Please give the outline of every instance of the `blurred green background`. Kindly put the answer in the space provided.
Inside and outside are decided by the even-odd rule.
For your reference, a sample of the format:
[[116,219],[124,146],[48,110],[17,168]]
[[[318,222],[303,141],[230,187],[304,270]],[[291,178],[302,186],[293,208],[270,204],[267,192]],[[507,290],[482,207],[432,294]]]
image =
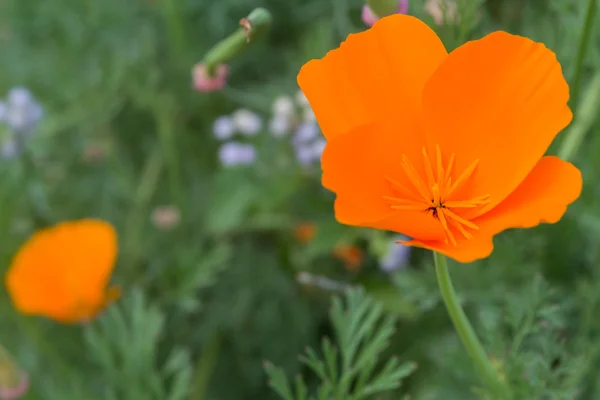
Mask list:
[[[332,296],[351,286],[360,286],[398,320],[384,360],[393,355],[419,365],[399,389],[372,397],[379,399],[475,399],[476,375],[451,325],[437,291],[431,253],[416,249],[388,255],[394,234],[341,226],[333,219],[333,195],[320,186],[319,150],[323,139],[299,93],[295,78],[302,64],[338,45],[349,34],[367,29],[361,19],[362,0],[80,0],[3,0],[0,4],[0,97],[6,107],[27,103],[27,133],[15,133],[6,117],[0,130],[2,156],[0,160],[0,271],[4,272],[17,248],[38,228],[64,220],[95,216],[112,222],[119,230],[120,254],[113,281],[123,286],[124,296],[102,316],[88,324],[69,326],[15,313],[4,290],[0,292],[0,342],[31,377],[27,399],[83,400],[276,399],[262,365],[266,359],[283,368],[288,375],[305,374],[309,386],[319,382],[298,359],[306,346],[318,347],[322,337],[333,334],[328,312]],[[409,13],[431,24],[449,49],[498,29],[530,37],[556,52],[571,89],[575,120],[557,139],[550,150],[570,159],[584,172],[584,193],[558,224],[506,232],[495,238],[496,249],[489,259],[467,265],[452,263],[451,272],[465,308],[485,344],[521,399],[600,399],[600,317],[600,201],[600,125],[595,119],[600,110],[600,15],[591,13],[588,0],[465,0],[438,25],[422,0],[410,0]],[[269,30],[229,63],[231,74],[223,91],[202,94],[193,89],[191,70],[212,46],[238,28],[238,21],[256,7],[266,7],[274,18]]]

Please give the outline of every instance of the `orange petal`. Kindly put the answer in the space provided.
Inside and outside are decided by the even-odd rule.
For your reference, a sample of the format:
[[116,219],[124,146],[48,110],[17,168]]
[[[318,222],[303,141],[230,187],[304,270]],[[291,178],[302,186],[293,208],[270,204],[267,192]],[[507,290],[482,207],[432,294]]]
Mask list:
[[380,19],[372,28],[363,32],[349,35],[339,48],[328,52],[324,58],[310,61],[303,66],[298,75],[298,84],[310,103],[325,137],[331,139],[338,135],[349,131],[361,125],[377,122],[386,122],[396,126],[397,130],[414,130],[422,114],[421,107],[421,99],[423,88],[427,80],[440,63],[447,55],[445,48],[434,32],[422,22],[414,17],[397,14]]
[[572,164],[554,156],[546,156],[541,159],[521,184],[499,205],[485,214],[472,221],[479,226],[482,234],[492,235],[510,228],[529,228],[542,223],[556,223],[562,218],[569,204],[573,203],[580,195],[582,188],[582,178],[580,170]]
[[399,242],[405,245],[423,248],[430,250],[435,251],[455,260],[462,263],[468,263],[488,257],[493,252],[493,246],[492,237],[479,234],[473,238],[469,240],[457,238],[459,243],[455,246],[450,243],[447,244],[442,241],[432,241],[414,240]]
[[416,144],[421,136],[375,125],[370,125],[357,128],[328,142],[323,153],[322,162],[323,173],[322,182],[325,187],[336,193],[335,210],[336,218],[339,222],[350,225],[361,226],[394,231],[413,237],[432,239],[443,237],[443,231],[439,222],[422,211],[394,211],[385,200],[384,196],[395,196],[387,177],[408,187],[410,184],[400,165],[400,156],[405,153],[412,154],[419,151],[422,147]]
[[429,147],[440,145],[445,159],[456,152],[455,175],[464,170],[478,158],[479,164],[470,184],[456,193],[456,198],[470,198],[480,195],[490,195],[490,203],[464,215],[469,218],[482,214],[504,200],[525,178],[543,155],[554,138],[571,120],[572,114],[567,105],[569,90],[555,55],[542,44],[503,32],[495,32],[480,40],[469,42],[452,52],[432,76],[424,89],[423,104],[428,133]]
[[6,276],[6,285],[15,306],[21,313],[43,315],[62,321],[71,322],[95,312],[100,304],[105,303],[105,289],[115,264],[117,249],[116,232],[110,224],[100,220],[87,219],[79,221],[64,222],[36,233],[23,245],[14,258]]
[[492,210],[472,221],[480,227],[473,239],[467,239],[461,238],[456,246],[439,241],[429,241],[413,240],[403,244],[425,248],[439,252],[460,262],[467,263],[489,256],[493,249],[492,236],[500,232],[512,228],[529,228],[542,223],[557,223],[565,212],[568,205],[575,201],[579,196],[582,188],[582,179],[580,171],[571,164],[553,156],[548,156],[542,158],[516,190],[512,193],[499,205]]

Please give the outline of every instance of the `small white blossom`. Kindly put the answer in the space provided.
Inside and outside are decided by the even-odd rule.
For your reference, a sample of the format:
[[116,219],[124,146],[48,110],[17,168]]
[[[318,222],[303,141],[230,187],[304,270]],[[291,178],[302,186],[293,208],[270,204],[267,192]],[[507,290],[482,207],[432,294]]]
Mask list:
[[212,128],[214,137],[219,140],[225,140],[230,139],[234,135],[236,128],[234,121],[231,117],[227,116],[220,116],[214,120]]
[[304,109],[302,119],[305,121],[310,121],[308,122],[316,121],[316,117],[312,109],[312,108],[309,107]]
[[309,107],[309,103],[308,100],[304,94],[301,90],[298,90],[296,97],[296,103],[302,107]]
[[269,122],[269,132],[275,137],[280,137],[284,136],[288,134],[292,126],[292,122],[290,118],[285,116],[279,115],[275,115]]
[[8,108],[5,116],[5,120],[8,126],[12,129],[16,131],[22,131],[26,130],[30,125],[30,121],[28,113],[26,108],[16,107],[11,107]]
[[239,155],[239,161],[240,165],[249,165],[253,163],[255,161],[256,157],[256,151],[255,147],[249,144],[245,144],[241,146],[241,147]]
[[279,116],[289,117],[293,116],[295,112],[295,108],[293,100],[288,96],[281,96],[276,98],[273,104],[273,113],[276,117]]
[[244,135],[249,136],[254,136],[259,133],[262,127],[262,121],[260,117],[256,114],[246,109],[240,109],[233,113],[233,119],[236,127],[238,131]]

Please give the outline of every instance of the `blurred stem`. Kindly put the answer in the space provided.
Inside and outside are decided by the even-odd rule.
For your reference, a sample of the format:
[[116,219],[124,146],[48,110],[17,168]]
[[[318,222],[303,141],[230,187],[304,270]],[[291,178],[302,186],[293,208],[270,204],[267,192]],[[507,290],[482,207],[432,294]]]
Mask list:
[[367,0],[367,4],[371,10],[376,16],[380,18],[396,13],[399,6],[399,0]]
[[272,17],[269,11],[263,8],[255,8],[247,17],[240,20],[240,27],[226,38],[220,41],[208,51],[202,61],[208,74],[214,75],[217,66],[226,63],[239,53],[246,48],[261,34],[268,28],[272,21]]
[[580,87],[582,75],[583,64],[583,60],[585,56],[590,39],[590,36],[597,5],[597,0],[588,0],[586,12],[585,22],[582,28],[582,30],[575,62],[575,69],[571,93],[572,103],[572,108],[575,109],[578,101]]
[[180,57],[184,55],[186,51],[185,34],[184,24],[180,7],[180,0],[162,0],[158,3],[162,4],[163,14],[167,27],[170,42],[174,49],[176,56]]
[[565,135],[557,155],[562,159],[568,161],[573,157],[582,144],[586,134],[590,129],[594,123],[598,115],[598,107],[600,103],[600,72],[598,72],[589,85],[582,102],[578,109],[574,110],[576,116],[575,120],[568,131]]
[[457,295],[453,287],[447,266],[446,258],[441,254],[434,252],[434,260],[439,288],[448,312],[456,330],[464,345],[469,355],[475,363],[476,368],[483,376],[487,382],[491,390],[499,396],[494,399],[510,399],[508,387],[499,378],[498,374],[492,366],[483,347],[477,337],[469,321],[459,303]]
[[222,339],[221,335],[217,330],[210,337],[202,355],[200,358],[196,367],[195,379],[194,379],[192,391],[188,400],[204,400],[208,389],[209,383],[219,357]]
[[165,97],[163,101],[158,101],[154,111],[156,122],[158,138],[162,149],[169,176],[169,182],[172,200],[178,207],[182,212],[183,210],[185,197],[182,191],[182,186],[180,180],[180,175],[179,160],[175,138],[175,126],[176,124],[174,116],[175,109],[174,104],[170,97]]
[[157,145],[146,161],[139,184],[134,194],[134,198],[132,207],[127,219],[124,234],[124,242],[123,263],[128,267],[127,270],[135,274],[136,267],[141,249],[140,238],[145,219],[148,213],[147,207],[156,189],[162,171],[163,165],[161,146]]
[[33,157],[26,146],[26,142],[20,138],[19,142],[19,146],[22,150],[19,157],[23,171],[23,175],[27,201],[33,222],[34,228],[42,228],[51,224],[51,211],[48,204],[47,195],[43,184],[37,180],[36,167]]

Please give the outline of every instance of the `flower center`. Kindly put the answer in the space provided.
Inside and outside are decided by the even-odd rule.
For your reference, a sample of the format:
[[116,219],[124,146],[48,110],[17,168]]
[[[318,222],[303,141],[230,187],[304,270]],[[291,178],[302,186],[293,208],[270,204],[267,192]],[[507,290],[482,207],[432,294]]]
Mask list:
[[446,235],[445,242],[450,241],[453,245],[457,244],[456,238],[450,228],[454,228],[467,239],[474,237],[466,229],[479,230],[478,226],[466,219],[458,215],[455,211],[459,209],[471,209],[489,203],[489,195],[480,196],[475,198],[458,200],[450,198],[471,176],[477,167],[479,160],[475,160],[453,183],[451,176],[455,158],[453,153],[450,158],[446,167],[444,168],[440,147],[436,146],[436,173],[426,149],[422,150],[426,175],[426,182],[421,177],[405,155],[402,155],[402,166],[414,189],[409,190],[393,179],[386,177],[394,189],[401,197],[383,196],[393,210],[401,210],[424,211],[440,221]]

